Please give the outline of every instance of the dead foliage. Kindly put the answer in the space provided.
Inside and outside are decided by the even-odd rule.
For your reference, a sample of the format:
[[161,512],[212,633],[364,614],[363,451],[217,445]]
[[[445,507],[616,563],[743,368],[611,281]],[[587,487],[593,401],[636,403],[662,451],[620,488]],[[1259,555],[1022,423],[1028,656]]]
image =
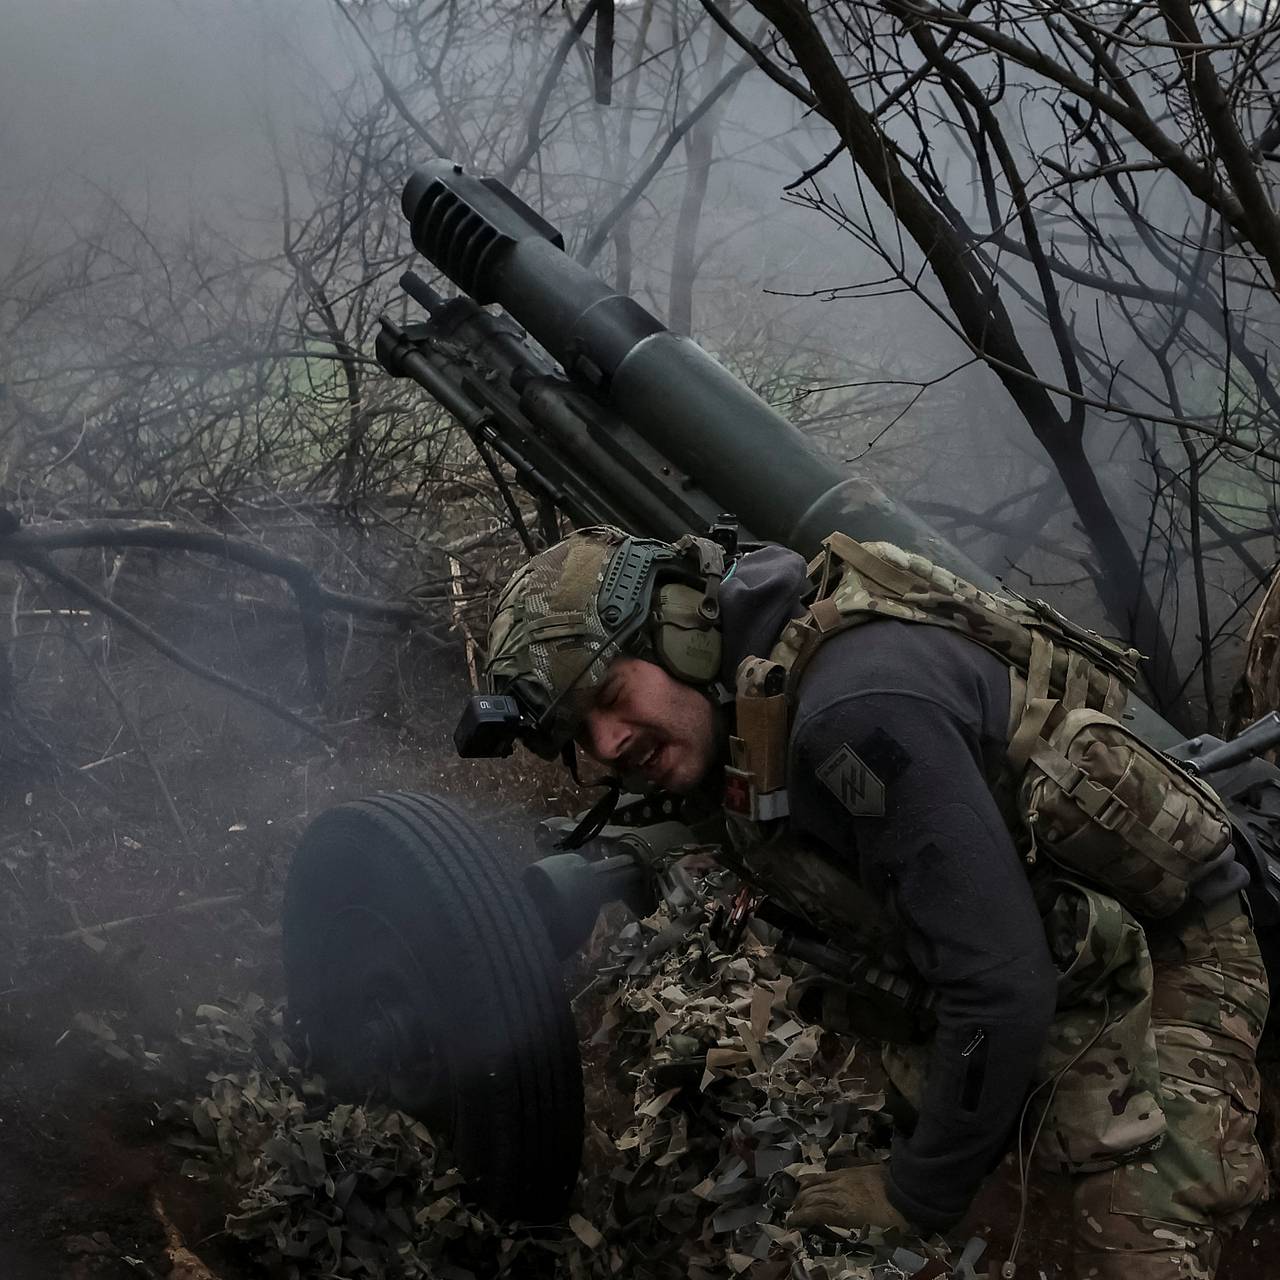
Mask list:
[[[1277,658],[1280,647],[1280,573],[1274,573],[1256,613],[1247,636],[1244,668],[1232,691],[1224,733],[1231,738],[1268,712],[1280,710],[1280,663]],[[1273,749],[1264,753],[1264,758],[1276,763],[1280,753]]]

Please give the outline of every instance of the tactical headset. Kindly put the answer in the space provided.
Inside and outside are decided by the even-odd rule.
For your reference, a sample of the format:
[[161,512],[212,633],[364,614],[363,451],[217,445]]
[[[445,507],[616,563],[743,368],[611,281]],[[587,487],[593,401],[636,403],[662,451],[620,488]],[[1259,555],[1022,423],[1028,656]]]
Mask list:
[[676,679],[698,686],[709,686],[719,674],[721,651],[718,590],[723,570],[723,559],[707,554],[703,540],[686,539],[684,546],[673,547],[666,543],[629,538],[618,547],[608,564],[597,599],[597,612],[611,633],[610,642],[620,652],[636,651],[640,656],[650,656]]

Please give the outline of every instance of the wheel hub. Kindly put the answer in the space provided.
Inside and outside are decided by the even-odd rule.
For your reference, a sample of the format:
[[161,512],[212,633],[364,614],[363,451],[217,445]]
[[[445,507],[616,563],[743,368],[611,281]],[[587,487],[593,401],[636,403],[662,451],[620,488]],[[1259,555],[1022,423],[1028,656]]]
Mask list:
[[430,981],[403,936],[385,916],[364,906],[346,909],[332,919],[325,941],[323,986],[337,1024],[326,1045],[321,1066],[335,1075],[335,1082],[354,1096],[369,1096],[388,1101],[425,1122],[436,1137],[447,1141],[452,1129],[454,1103],[453,1086],[441,1037],[448,1024]]

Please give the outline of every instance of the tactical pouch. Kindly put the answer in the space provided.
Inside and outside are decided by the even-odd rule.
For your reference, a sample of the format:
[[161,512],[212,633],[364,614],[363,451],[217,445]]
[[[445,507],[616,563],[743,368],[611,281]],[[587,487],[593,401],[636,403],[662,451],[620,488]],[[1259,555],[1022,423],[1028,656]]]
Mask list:
[[1169,915],[1185,902],[1190,885],[1230,846],[1231,830],[1220,801],[1210,788],[1152,750],[1118,721],[1102,712],[1085,708],[1059,713],[1036,726],[1030,722],[1010,747],[1010,762],[1016,772],[1026,762],[1018,789],[1019,810],[1030,837],[1029,861],[1041,851],[1060,866],[1091,881],[1119,899],[1137,915],[1157,918]]

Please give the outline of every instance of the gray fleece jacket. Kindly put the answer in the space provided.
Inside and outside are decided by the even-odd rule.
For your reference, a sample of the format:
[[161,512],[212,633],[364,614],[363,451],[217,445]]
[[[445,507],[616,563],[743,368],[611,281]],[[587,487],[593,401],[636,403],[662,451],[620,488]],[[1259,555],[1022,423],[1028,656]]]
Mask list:
[[[792,723],[787,775],[793,831],[841,860],[898,924],[911,961],[935,992],[937,1023],[920,1115],[912,1133],[896,1136],[889,1165],[889,1198],[905,1217],[928,1229],[947,1229],[965,1213],[979,1185],[1008,1148],[1056,1005],[1056,975],[1028,878],[986,781],[1004,748],[1009,706],[1007,667],[993,654],[945,629],[883,619],[838,635],[821,647],[800,682]],[[799,612],[806,568],[800,555],[773,546],[743,557],[720,590],[726,649],[722,673],[730,687],[742,657],[768,654],[784,623]],[[847,747],[885,786],[882,814],[857,813],[823,777],[824,766]]]

